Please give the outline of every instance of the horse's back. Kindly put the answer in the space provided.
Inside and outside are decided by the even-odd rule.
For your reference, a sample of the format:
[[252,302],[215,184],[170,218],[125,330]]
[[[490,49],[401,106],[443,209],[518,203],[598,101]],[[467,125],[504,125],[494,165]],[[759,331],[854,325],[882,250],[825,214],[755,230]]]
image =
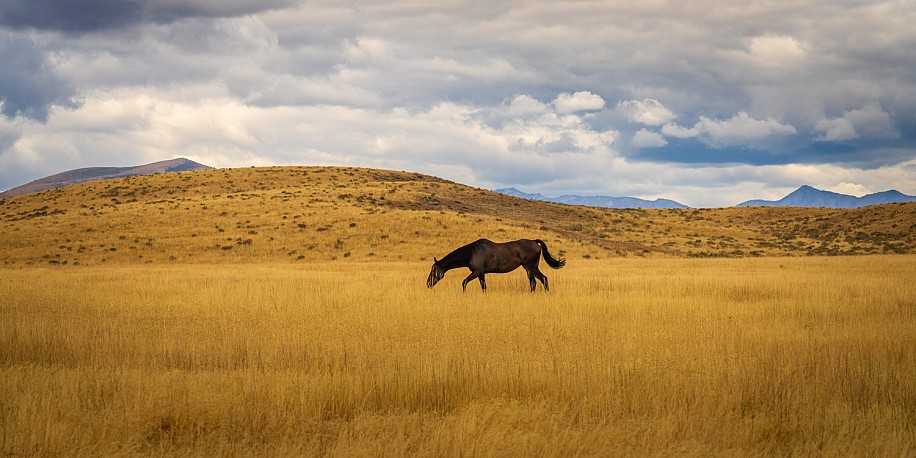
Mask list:
[[508,253],[513,253],[521,264],[526,264],[537,261],[540,256],[541,251],[540,246],[536,240],[523,239],[513,241],[502,244]]
[[521,239],[511,242],[506,242],[509,244],[513,244],[526,251],[530,252],[534,252],[540,255],[540,246],[536,240],[528,239]]

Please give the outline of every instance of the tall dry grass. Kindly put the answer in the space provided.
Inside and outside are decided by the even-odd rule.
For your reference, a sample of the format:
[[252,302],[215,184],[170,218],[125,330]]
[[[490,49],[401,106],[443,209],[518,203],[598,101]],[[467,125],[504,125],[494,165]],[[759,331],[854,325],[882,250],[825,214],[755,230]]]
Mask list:
[[489,276],[487,295],[470,285],[467,294],[460,293],[461,274],[451,272],[434,290],[424,288],[427,264],[411,263],[141,267],[135,266],[0,270],[0,456],[162,454],[195,455],[486,455],[490,456],[647,455],[913,455],[916,447],[916,258],[911,256],[718,260],[611,260],[574,262],[561,271],[549,271],[553,291],[529,294],[523,273]]

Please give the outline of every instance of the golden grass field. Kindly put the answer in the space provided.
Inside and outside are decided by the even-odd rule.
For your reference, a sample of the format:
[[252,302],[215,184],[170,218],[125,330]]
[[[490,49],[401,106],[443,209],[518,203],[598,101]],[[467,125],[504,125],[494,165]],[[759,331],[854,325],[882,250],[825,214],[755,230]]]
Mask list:
[[[608,210],[526,201],[417,174],[353,168],[287,167],[184,172],[103,181],[0,200],[0,457],[77,455],[300,456],[913,456],[916,452],[916,204],[885,205],[852,210],[773,208],[662,210]],[[433,290],[424,287],[431,260],[482,236],[501,242],[522,237],[543,239],[570,263],[561,270],[547,269],[552,291],[529,293],[523,272],[489,276],[486,295],[473,283],[461,294],[462,272],[451,272]]]
[[916,451],[916,256],[895,256],[732,259],[621,259],[577,262],[550,274],[553,290],[528,294],[523,273],[490,276],[490,292],[460,292],[460,275],[453,271],[432,291],[425,288],[426,263],[149,266],[7,269],[0,278],[0,421],[2,456],[162,454],[193,455],[470,456],[771,455],[912,456]]

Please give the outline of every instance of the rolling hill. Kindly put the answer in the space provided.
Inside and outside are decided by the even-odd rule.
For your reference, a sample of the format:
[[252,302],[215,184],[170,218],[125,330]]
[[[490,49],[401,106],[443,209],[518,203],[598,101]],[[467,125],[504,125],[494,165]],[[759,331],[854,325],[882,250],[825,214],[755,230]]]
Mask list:
[[93,181],[130,176],[183,171],[202,170],[208,170],[214,168],[183,158],[179,158],[131,167],[93,167],[76,169],[60,173],[36,180],[0,193],[0,199],[18,196],[55,188]]
[[522,199],[415,173],[372,169],[329,167],[272,167],[189,171],[132,176],[78,184],[0,200],[0,266],[171,263],[427,261],[482,236],[497,241],[537,237],[547,241],[553,253],[568,257],[571,262],[614,256],[723,257],[916,253],[916,203],[890,204],[854,209],[821,209],[782,207],[703,209],[612,209],[576,206]]

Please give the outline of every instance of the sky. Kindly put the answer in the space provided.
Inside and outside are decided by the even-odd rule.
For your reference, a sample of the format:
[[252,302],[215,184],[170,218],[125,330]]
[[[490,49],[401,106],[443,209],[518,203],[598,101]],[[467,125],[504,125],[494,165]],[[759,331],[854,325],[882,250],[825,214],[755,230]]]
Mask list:
[[132,0],[5,0],[0,3],[0,190],[66,170],[95,166],[133,166],[182,156],[215,167],[291,165],[343,165],[423,172],[480,188],[514,187],[551,196],[567,194],[669,198],[694,207],[725,207],[753,198],[778,199],[804,184],[857,196],[892,189],[916,195],[916,26],[916,1],[738,1],[464,1]]

